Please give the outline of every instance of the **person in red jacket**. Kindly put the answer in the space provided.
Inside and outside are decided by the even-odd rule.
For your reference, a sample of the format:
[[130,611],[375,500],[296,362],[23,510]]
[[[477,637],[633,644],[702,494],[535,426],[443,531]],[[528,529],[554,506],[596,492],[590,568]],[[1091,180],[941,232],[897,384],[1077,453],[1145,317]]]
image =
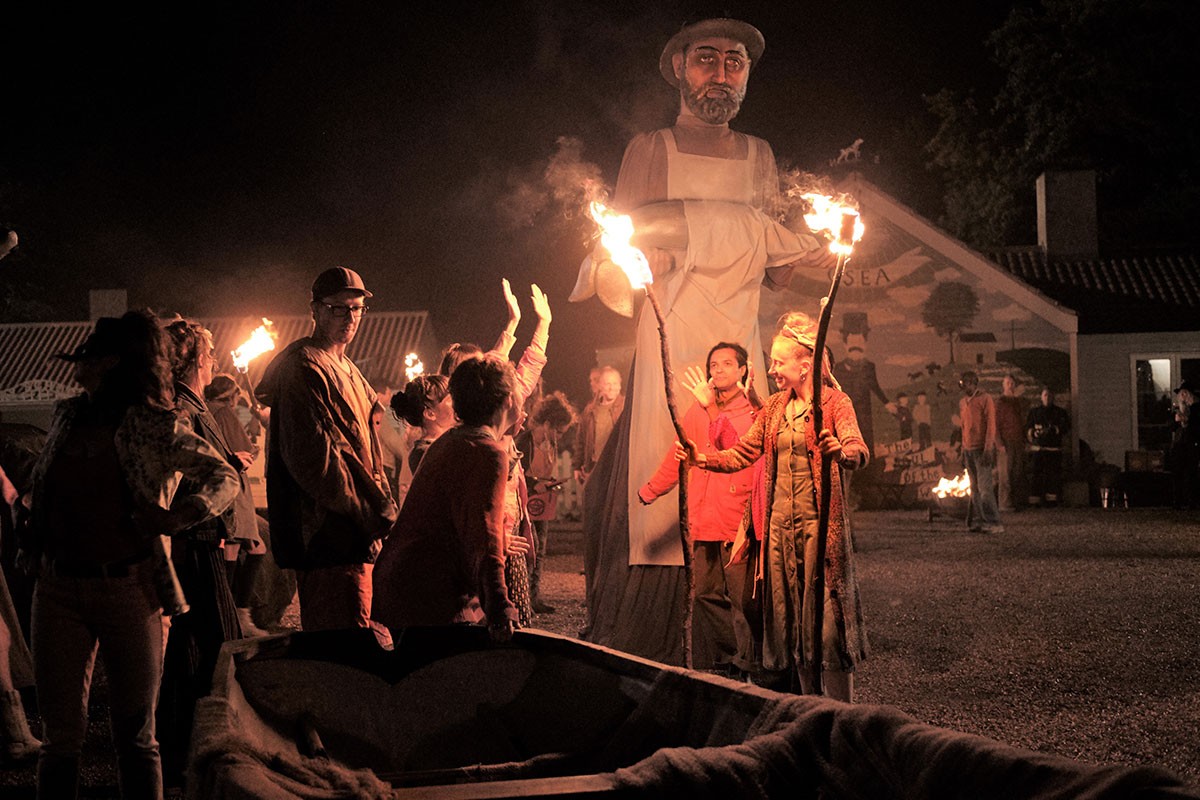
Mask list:
[[[730,551],[752,489],[753,471],[751,467],[727,475],[696,470],[689,473],[688,521],[693,544],[695,584],[694,607],[694,664],[697,668],[731,672],[749,672],[753,663],[753,637],[745,608],[751,599],[745,595],[747,562],[730,564]],[[689,437],[701,446],[701,452],[710,453],[729,447],[748,431],[760,404],[749,379],[748,352],[740,345],[722,341],[710,349],[703,374],[698,366],[689,367],[680,383],[696,397],[696,402],[687,412],[682,423]],[[673,446],[649,481],[639,489],[638,498],[647,505],[674,489],[678,482],[678,463]]]
[[508,641],[518,623],[518,610],[509,596],[504,564],[510,548],[505,535],[505,495],[509,472],[509,449],[503,439],[520,423],[522,412],[516,372],[508,360],[495,352],[467,358],[450,375],[449,389],[460,424],[442,434],[429,448],[417,470],[398,519],[385,541],[373,572],[372,620],[388,628],[394,636],[404,627],[464,624],[486,625],[495,641]]

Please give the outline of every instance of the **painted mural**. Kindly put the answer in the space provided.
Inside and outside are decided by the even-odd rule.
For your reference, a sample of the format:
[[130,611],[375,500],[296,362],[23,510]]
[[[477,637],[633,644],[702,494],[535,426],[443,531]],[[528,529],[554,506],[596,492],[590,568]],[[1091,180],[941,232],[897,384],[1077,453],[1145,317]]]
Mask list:
[[[1068,404],[1070,395],[1069,336],[1003,292],[1007,283],[997,275],[980,278],[898,227],[863,210],[868,230],[847,266],[832,319],[829,340],[835,361],[834,374],[853,401],[864,436],[875,455],[871,467],[853,478],[859,504],[891,507],[924,503],[937,480],[962,474],[959,377],[968,369],[978,373],[981,388],[997,399],[1002,395],[1004,375],[1016,378],[1014,407],[1023,415],[1038,402],[1042,385],[1050,386],[1060,407]],[[797,270],[787,291],[763,293],[760,317],[764,332],[774,331],[780,314],[798,308],[816,317],[821,296],[827,295],[831,274]]]

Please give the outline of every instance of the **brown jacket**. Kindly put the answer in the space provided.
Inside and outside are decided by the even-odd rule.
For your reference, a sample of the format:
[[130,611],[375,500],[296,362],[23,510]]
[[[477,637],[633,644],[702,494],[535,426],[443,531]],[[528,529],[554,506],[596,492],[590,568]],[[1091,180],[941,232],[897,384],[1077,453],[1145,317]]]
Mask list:
[[[266,473],[269,518],[273,550],[279,567],[305,569],[375,562],[381,540],[396,519],[397,509],[382,468],[382,450],[369,417],[360,419],[349,399],[339,389],[334,360],[307,337],[292,343],[272,360],[255,392],[259,400],[271,409]],[[369,406],[376,404],[375,395],[358,370],[350,364],[349,380],[364,392]]]

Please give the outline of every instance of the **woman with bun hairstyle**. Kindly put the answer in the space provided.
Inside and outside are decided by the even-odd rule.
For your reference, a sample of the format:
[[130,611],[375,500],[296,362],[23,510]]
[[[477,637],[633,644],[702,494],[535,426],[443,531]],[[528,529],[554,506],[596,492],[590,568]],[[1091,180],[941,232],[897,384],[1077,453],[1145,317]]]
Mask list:
[[398,417],[414,428],[421,429],[421,436],[413,445],[408,457],[410,469],[415,472],[426,451],[433,442],[456,423],[449,387],[449,378],[441,374],[419,376],[407,384],[403,392],[393,394],[390,405]]

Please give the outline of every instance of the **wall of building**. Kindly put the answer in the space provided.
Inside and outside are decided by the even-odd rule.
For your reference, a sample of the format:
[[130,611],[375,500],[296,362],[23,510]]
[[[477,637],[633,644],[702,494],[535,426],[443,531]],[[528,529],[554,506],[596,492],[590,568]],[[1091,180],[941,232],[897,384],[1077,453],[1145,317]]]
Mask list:
[[[1148,333],[1144,334],[1111,334],[1079,335],[1078,340],[1078,414],[1079,438],[1095,450],[1098,460],[1123,467],[1126,451],[1137,449],[1136,431],[1134,358],[1143,356],[1196,355],[1200,350],[1200,336],[1195,333]],[[1168,383],[1171,390],[1178,384],[1179,375],[1172,375]],[[1159,402],[1169,402],[1172,398],[1169,392]]]
[[[1001,394],[1004,375],[1016,375],[1026,407],[1037,403],[1041,385],[1050,384],[1060,405],[1069,409],[1071,401],[1070,334],[1043,314],[1047,303],[996,267],[972,254],[967,264],[876,213],[851,260],[838,294],[829,334],[836,374],[851,398],[877,463],[856,482],[879,484],[888,506],[922,500],[941,476],[961,473],[958,379],[967,369],[978,373],[981,388],[995,397]],[[765,337],[777,330],[777,319],[784,311],[801,310],[816,318],[820,298],[829,292],[830,273],[797,270],[786,292],[763,292],[760,317]],[[929,428],[920,431],[920,416],[928,414]]]

